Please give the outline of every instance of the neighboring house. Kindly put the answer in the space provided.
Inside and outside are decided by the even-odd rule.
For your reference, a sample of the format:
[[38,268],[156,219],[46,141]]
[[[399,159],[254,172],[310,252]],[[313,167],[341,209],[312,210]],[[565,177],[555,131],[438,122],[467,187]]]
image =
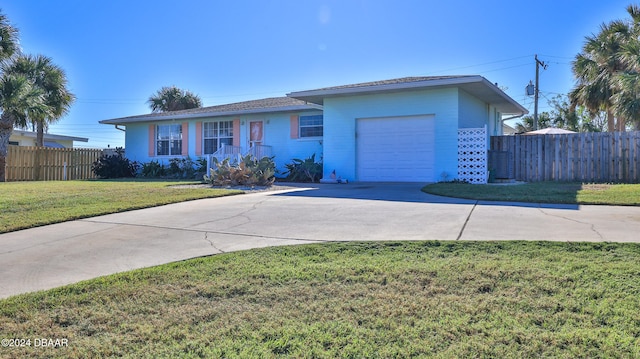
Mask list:
[[513,135],[517,134],[517,130],[514,128],[508,125],[503,123],[503,135]]
[[294,158],[306,158],[314,154],[324,162],[324,179],[329,179],[335,170],[335,176],[352,181],[402,181],[431,182],[438,181],[445,172],[449,179],[457,178],[458,152],[457,142],[458,129],[487,127],[489,135],[502,135],[502,116],[524,114],[528,111],[493,84],[481,76],[442,76],[438,77],[413,77],[288,93],[287,97],[264,99],[196,109],[104,120],[99,123],[126,126],[125,146],[127,158],[138,161],[162,160],[182,156],[200,157],[233,149],[244,153],[267,146],[281,171]]
[[[79,142],[88,142],[88,138],[77,137],[44,133],[44,146],[51,148],[74,148],[74,141]],[[37,135],[36,132],[31,131],[19,130],[14,129],[9,140],[9,145],[24,146],[36,146],[36,139]]]

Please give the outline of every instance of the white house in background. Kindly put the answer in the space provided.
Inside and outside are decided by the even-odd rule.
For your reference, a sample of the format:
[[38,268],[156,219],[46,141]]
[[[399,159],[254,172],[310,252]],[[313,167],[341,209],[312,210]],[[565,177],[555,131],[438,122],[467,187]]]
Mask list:
[[142,162],[154,160],[167,161],[171,158],[187,156],[194,158],[212,155],[219,156],[253,153],[274,156],[279,171],[294,158],[304,159],[314,154],[323,160],[325,180],[337,176],[350,181],[436,182],[444,177],[449,180],[458,178],[459,163],[458,136],[459,130],[471,128],[485,128],[487,136],[503,134],[503,116],[524,115],[528,111],[483,76],[439,76],[435,77],[411,77],[347,85],[288,93],[286,97],[263,99],[175,112],[157,113],[105,120],[100,123],[126,127],[125,145],[127,158]]
[[515,135],[517,132],[518,131],[514,128],[504,123],[503,124],[503,135]]
[[[44,146],[52,148],[74,148],[74,142],[88,142],[88,138],[69,136],[46,133],[44,135]],[[9,145],[24,146],[36,146],[36,141],[37,133],[32,131],[20,130],[14,129],[9,140]]]

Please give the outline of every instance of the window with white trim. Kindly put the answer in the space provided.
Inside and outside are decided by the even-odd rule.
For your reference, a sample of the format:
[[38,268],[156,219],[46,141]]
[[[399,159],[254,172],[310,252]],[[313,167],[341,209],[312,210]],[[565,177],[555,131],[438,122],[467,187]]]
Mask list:
[[182,155],[182,124],[173,124],[171,125],[156,125],[156,155],[161,156],[171,156]]
[[312,115],[310,116],[299,116],[299,138],[312,137],[323,137],[323,115]]
[[204,154],[213,154],[224,144],[229,145],[233,145],[233,121],[220,121],[216,122],[203,122],[203,144]]

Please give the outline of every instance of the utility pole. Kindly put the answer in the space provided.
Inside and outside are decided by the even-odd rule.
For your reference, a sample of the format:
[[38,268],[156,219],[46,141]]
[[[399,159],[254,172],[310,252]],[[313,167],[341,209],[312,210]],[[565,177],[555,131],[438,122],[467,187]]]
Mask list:
[[547,66],[548,65],[538,59],[537,54],[535,55],[536,67],[535,85],[534,100],[534,116],[533,129],[534,131],[538,129],[538,109],[539,89],[539,67],[542,66],[546,71]]

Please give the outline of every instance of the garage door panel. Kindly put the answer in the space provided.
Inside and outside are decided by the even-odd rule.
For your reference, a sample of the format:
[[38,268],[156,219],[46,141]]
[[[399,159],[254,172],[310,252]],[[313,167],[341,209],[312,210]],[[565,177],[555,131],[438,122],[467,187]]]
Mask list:
[[357,175],[359,181],[417,181],[426,182],[433,181],[434,145],[434,116],[421,116],[417,117],[357,119]]

